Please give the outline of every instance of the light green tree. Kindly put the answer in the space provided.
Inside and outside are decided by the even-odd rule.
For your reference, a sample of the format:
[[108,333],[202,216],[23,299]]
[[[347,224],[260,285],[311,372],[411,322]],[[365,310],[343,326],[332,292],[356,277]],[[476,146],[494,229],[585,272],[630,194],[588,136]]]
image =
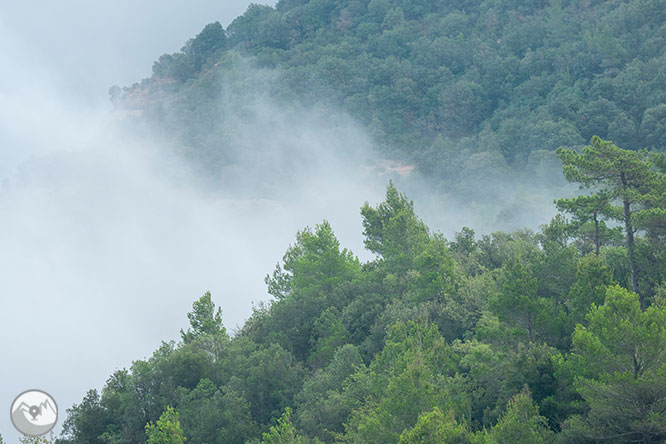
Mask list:
[[205,335],[226,335],[226,330],[222,323],[221,309],[218,306],[217,310],[212,300],[210,292],[206,292],[203,296],[193,303],[193,308],[191,312],[187,314],[190,323],[190,327],[186,333],[181,328],[181,336],[184,343],[190,343],[200,338]]
[[490,436],[490,442],[494,444],[544,444],[553,442],[554,434],[548,427],[546,419],[539,414],[539,409],[533,402],[527,386],[522,392],[516,395],[513,399],[509,401],[506,412],[501,416],[497,424],[491,429]]
[[413,428],[406,430],[401,434],[399,444],[428,444],[435,443],[458,444],[480,444],[485,443],[485,436],[481,434],[475,435],[470,431],[466,425],[458,423],[455,419],[455,415],[451,412],[444,414],[438,407],[434,407],[432,411],[420,415],[416,424]]
[[[307,228],[297,233],[296,243],[288,248],[284,256],[282,265],[278,264],[274,272],[264,279],[268,286],[268,292],[275,297],[269,308],[270,317],[253,316],[246,326],[258,342],[278,342],[300,360],[311,358],[314,365],[322,365],[333,356],[329,353],[317,354],[321,347],[344,343],[345,334],[332,318],[325,313],[329,309],[341,310],[349,301],[352,296],[344,288],[360,271],[360,263],[350,250],[342,248],[328,221],[324,221],[313,229]],[[327,340],[319,335],[334,332],[338,334],[336,339],[327,344]]]
[[182,444],[186,441],[179,420],[179,414],[170,405],[162,414],[156,423],[151,422],[145,425],[145,429],[147,440],[147,444]]
[[370,393],[365,404],[351,414],[345,427],[347,434],[340,440],[349,443],[385,444],[398,442],[403,431],[412,427],[416,424],[420,414],[431,411],[436,405],[446,411],[451,410],[461,417],[467,415],[469,403],[466,395],[460,392],[463,385],[462,377],[455,376],[455,371],[452,352],[435,326],[427,326],[413,322],[405,323],[399,322],[390,327],[384,349],[375,359],[368,370],[357,376],[357,380],[367,385]]
[[263,434],[261,444],[305,444],[306,442],[297,432],[291,421],[291,416],[292,410],[288,406],[285,411],[278,421],[278,423],[270,428],[269,431]]
[[428,228],[414,213],[413,203],[390,182],[387,188],[385,201],[374,208],[367,203],[361,209],[365,239],[364,241],[366,248],[380,257],[389,271],[395,273],[405,272],[410,269],[416,256],[421,253],[429,241]]
[[579,438],[594,439],[603,442],[632,442],[655,443],[662,442],[666,437],[666,306],[655,303],[642,312],[638,296],[619,286],[613,286],[607,289],[605,304],[601,306],[593,305],[587,317],[588,326],[577,325],[572,340],[574,349],[568,358],[566,364],[575,376],[575,387],[591,408],[585,418],[571,421],[572,427]]

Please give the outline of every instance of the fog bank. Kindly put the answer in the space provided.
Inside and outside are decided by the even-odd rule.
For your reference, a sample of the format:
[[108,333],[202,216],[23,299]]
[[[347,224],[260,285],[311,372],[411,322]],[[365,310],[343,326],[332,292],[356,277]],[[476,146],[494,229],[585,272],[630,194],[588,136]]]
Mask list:
[[[11,69],[0,74],[0,297],[0,344],[5,357],[0,403],[9,406],[17,394],[32,387],[48,391],[60,405],[60,426],[66,417],[65,409],[80,401],[88,388],[100,388],[112,372],[150,355],[162,340],[177,339],[193,301],[209,289],[223,312],[225,325],[233,331],[251,312],[251,302],[268,298],[263,280],[294,239],[297,230],[329,219],[343,245],[363,255],[359,209],[366,199],[377,200],[382,196],[385,178],[359,174],[359,165],[335,156],[338,140],[356,140],[367,147],[367,138],[354,127],[314,128],[303,115],[302,125],[287,131],[298,110],[278,122],[268,103],[257,109],[256,118],[241,129],[249,134],[265,123],[274,129],[251,139],[266,153],[276,153],[265,166],[290,158],[285,149],[312,154],[285,172],[284,163],[273,169],[271,193],[244,193],[244,189],[267,178],[267,168],[253,168],[251,150],[234,165],[236,182],[219,183],[216,189],[157,135],[138,137],[119,128],[114,111],[63,86],[61,66],[47,66],[48,60],[31,57],[35,48],[6,26],[0,27],[0,44]],[[1,417],[0,432],[9,444],[18,438],[7,417]]]
[[[278,105],[261,89],[238,110],[218,115],[231,131],[226,147],[234,161],[220,166],[212,177],[163,134],[128,132],[122,111],[113,111],[106,102],[108,85],[132,83],[149,74],[151,62],[164,52],[174,52],[208,22],[225,19],[214,14],[220,4],[207,1],[193,6],[170,9],[156,2],[91,4],[71,1],[57,5],[44,1],[38,14],[16,5],[1,6],[0,47],[11,69],[0,73],[0,344],[5,356],[0,404],[8,407],[17,394],[32,387],[48,391],[60,405],[60,426],[66,417],[65,409],[80,401],[88,388],[100,388],[112,372],[150,355],[163,340],[177,340],[193,301],[209,289],[222,310],[224,323],[231,331],[250,315],[252,301],[267,300],[263,277],[272,270],[300,229],[328,219],[342,244],[367,261],[371,256],[364,250],[359,210],[364,201],[381,202],[389,178],[414,201],[417,214],[450,238],[465,224],[482,232],[525,225],[535,227],[551,218],[552,198],[525,184],[501,178],[470,178],[470,183],[493,191],[487,200],[447,193],[405,166],[387,161],[373,151],[371,139],[362,128],[338,110]],[[7,416],[0,418],[0,432],[9,444],[17,440]],[[227,23],[246,7],[241,1],[235,9],[225,3]],[[271,83],[271,73],[247,73]],[[500,223],[502,211],[511,216],[504,226]]]

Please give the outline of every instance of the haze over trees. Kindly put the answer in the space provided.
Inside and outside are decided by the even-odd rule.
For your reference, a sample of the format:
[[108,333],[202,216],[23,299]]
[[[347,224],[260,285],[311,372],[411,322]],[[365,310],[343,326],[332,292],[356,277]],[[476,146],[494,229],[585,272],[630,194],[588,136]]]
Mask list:
[[[633,232],[634,252],[631,258],[626,233],[618,233],[619,243],[599,245],[598,255],[561,214],[535,233],[528,230],[479,236],[466,227],[452,241],[429,229],[414,212],[413,203],[390,182],[383,202],[361,208],[365,245],[376,257],[364,264],[340,245],[328,221],[301,231],[266,281],[272,300],[256,308],[241,330],[231,338],[222,323],[222,315],[208,292],[193,303],[187,331],[181,330],[181,341],[165,343],[148,359],[135,361],[129,369],[114,372],[100,392],[91,389],[81,403],[70,408],[60,443],[317,443],[499,443],[664,442],[666,438],[666,268],[656,252],[664,252],[666,239],[635,215],[652,209],[656,215],[666,208],[656,197],[666,193],[661,157],[625,150],[597,138],[580,152],[560,151],[567,177],[582,182],[602,158],[608,184],[597,189],[606,199],[604,215],[623,218],[624,191],[612,192],[622,181],[614,181],[617,165],[627,169],[632,184],[641,184],[632,194],[630,219],[637,221]],[[586,157],[599,148],[607,150],[603,156]],[[637,154],[642,175],[633,174]]]
[[176,138],[190,157],[213,170],[235,159],[227,143],[234,126],[225,116],[254,95],[267,93],[280,104],[300,103],[351,114],[369,130],[383,155],[413,162],[433,186],[459,192],[472,183],[481,195],[488,176],[540,171],[560,161],[566,179],[582,188],[577,196],[558,199],[550,222],[533,231],[528,229],[479,235],[464,226],[451,239],[429,228],[416,212],[412,201],[389,181],[383,202],[366,204],[360,209],[364,245],[374,258],[364,262],[339,242],[329,221],[302,229],[265,281],[272,300],[257,306],[240,330],[230,335],[223,323],[224,307],[217,307],[210,292],[195,301],[179,341],[164,342],[152,355],[112,374],[101,390],[93,389],[68,411],[60,444],[135,443],[396,443],[666,443],[666,123],[666,5],[662,0],[513,2],[361,0],[282,0],[274,7],[253,5],[225,30],[219,23],[209,24],[178,53],[161,56],[154,66],[152,78],[111,95],[118,107],[141,111],[135,121],[151,123]]
[[226,116],[259,93],[283,104],[298,103],[343,110],[363,125],[370,133],[382,153],[414,163],[419,171],[454,188],[468,176],[506,175],[507,164],[522,171],[526,164],[533,169],[555,164],[546,153],[560,147],[581,147],[595,135],[625,148],[663,149],[666,142],[666,44],[666,9],[660,0],[646,0],[577,2],[566,0],[523,2],[356,0],[281,0],[275,7],[252,5],[225,30],[217,23],[209,24],[178,53],[164,55],[154,64],[152,77],[125,90],[123,104],[144,111],[162,129],[176,136],[192,156],[211,166],[233,160],[226,138],[231,132]]

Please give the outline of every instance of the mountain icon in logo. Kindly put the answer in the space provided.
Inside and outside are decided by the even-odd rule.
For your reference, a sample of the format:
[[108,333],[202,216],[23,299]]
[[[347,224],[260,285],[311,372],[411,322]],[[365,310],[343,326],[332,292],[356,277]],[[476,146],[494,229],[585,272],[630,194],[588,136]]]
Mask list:
[[57,406],[54,399],[46,392],[39,390],[30,390],[20,394],[14,401],[11,408],[11,419],[13,424],[18,431],[25,435],[32,436],[41,436],[51,431],[57,422],[58,415]]

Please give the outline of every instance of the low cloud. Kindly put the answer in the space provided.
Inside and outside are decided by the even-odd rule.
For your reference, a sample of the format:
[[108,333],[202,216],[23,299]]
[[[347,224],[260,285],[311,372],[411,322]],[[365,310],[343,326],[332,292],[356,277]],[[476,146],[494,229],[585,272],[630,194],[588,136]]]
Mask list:
[[[0,388],[0,402],[9,405],[16,395],[27,388],[43,388],[58,400],[63,422],[65,409],[80,401],[88,388],[100,388],[110,373],[152,353],[163,340],[177,339],[193,300],[209,289],[223,312],[224,324],[232,330],[250,315],[252,302],[267,299],[263,277],[274,268],[299,229],[329,220],[342,244],[367,261],[371,256],[363,247],[360,208],[364,202],[379,203],[390,178],[415,201],[416,211],[433,228],[450,237],[465,224],[481,231],[542,223],[551,217],[552,197],[523,181],[469,177],[469,184],[493,188],[487,199],[440,190],[406,163],[388,161],[373,150],[371,139],[362,128],[342,112],[324,105],[285,105],[272,99],[268,89],[260,86],[249,95],[224,78],[219,85],[226,99],[244,106],[221,106],[216,119],[224,123],[228,137],[215,149],[223,150],[230,160],[205,169],[181,144],[151,130],[127,130],[133,114],[81,102],[59,87],[41,66],[27,63],[21,42],[0,25],[1,46],[15,70],[1,74],[0,105],[0,341],[5,358],[4,382]],[[247,76],[269,86],[274,80],[275,72],[248,69]],[[15,439],[8,418],[0,419],[0,427],[9,443]],[[513,219],[499,227],[503,211]]]

